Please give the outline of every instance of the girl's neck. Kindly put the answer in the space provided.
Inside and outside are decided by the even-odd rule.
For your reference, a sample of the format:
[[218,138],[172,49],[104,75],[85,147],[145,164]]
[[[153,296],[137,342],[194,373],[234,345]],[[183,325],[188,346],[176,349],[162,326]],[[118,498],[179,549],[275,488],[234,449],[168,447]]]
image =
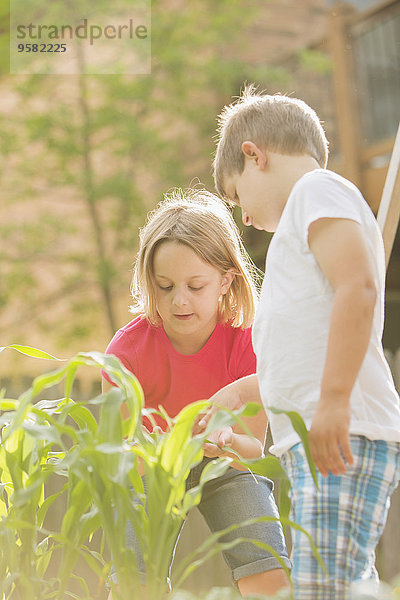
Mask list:
[[206,344],[210,338],[215,328],[217,323],[216,322],[212,329],[202,333],[203,335],[196,333],[196,335],[190,336],[175,336],[171,335],[164,329],[164,331],[170,342],[174,348],[177,352],[183,355],[193,355],[198,353]]

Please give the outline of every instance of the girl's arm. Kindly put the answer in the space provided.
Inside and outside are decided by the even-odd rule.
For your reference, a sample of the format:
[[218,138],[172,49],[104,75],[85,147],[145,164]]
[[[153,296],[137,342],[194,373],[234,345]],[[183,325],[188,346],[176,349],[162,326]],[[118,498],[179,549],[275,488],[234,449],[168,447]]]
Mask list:
[[[244,433],[235,432],[232,427],[227,427],[216,431],[207,438],[213,443],[204,443],[204,453],[206,457],[230,456],[235,459],[235,454],[231,454],[229,451],[230,448],[240,455],[244,459],[252,459],[261,457],[263,454],[265,442],[257,438]],[[237,468],[241,468],[239,464],[232,464]],[[265,430],[266,432],[267,423],[265,423]]]
[[211,397],[210,400],[215,406],[200,420],[199,427],[206,426],[213,414],[221,407],[227,408],[231,410],[235,410],[239,409],[246,404],[250,402],[254,402],[260,404],[262,406],[261,396],[259,391],[257,375],[256,374],[252,374],[235,381],[222,388]]
[[207,426],[212,416],[222,407],[233,411],[239,409],[246,404],[250,402],[258,403],[262,408],[262,403],[258,385],[258,381],[256,373],[235,381],[222,388],[209,399],[213,405],[206,414],[201,417],[195,426],[194,431],[196,433],[203,431]]
[[[250,430],[254,437],[249,436],[238,424],[213,433],[209,438],[216,444],[204,444],[205,456],[213,457],[220,456],[229,456],[229,452],[223,452],[220,447],[228,446],[245,459],[259,458],[263,454],[265,443],[268,420],[263,407],[256,416],[242,418],[243,423]],[[238,380],[226,386],[213,395],[210,399],[216,406],[203,418],[204,426],[197,425],[195,432],[203,431],[210,418],[221,406],[234,410],[239,409],[250,401],[262,404],[259,392],[257,376],[254,374]],[[113,386],[103,378],[102,383],[102,393],[108,392]],[[124,403],[121,407],[122,416],[126,417],[127,408]],[[246,469],[233,462],[232,466],[241,470]]]
[[[231,410],[237,410],[249,402],[257,402],[262,408],[256,416],[242,418],[243,422],[253,435],[249,436],[237,423],[232,427],[214,432],[209,439],[218,445],[205,444],[205,456],[230,456],[229,451],[222,452],[221,446],[228,446],[245,459],[259,458],[263,454],[265,443],[268,420],[262,405],[258,384],[257,376],[254,374],[238,380],[226,386],[213,395],[210,400],[215,405],[201,420],[196,428],[197,432],[204,430],[212,415],[221,407],[227,408]],[[231,465],[239,469],[245,469],[234,463]]]
[[351,417],[350,396],[368,347],[377,295],[369,253],[361,226],[355,221],[343,219],[321,219],[312,223],[309,228],[309,245],[321,269],[329,281],[334,291],[334,298],[331,316],[327,351],[321,386],[320,397],[309,434],[311,454],[322,475],[326,476],[331,472],[336,475],[346,472],[345,460],[352,465],[353,459],[350,446],[349,429]]

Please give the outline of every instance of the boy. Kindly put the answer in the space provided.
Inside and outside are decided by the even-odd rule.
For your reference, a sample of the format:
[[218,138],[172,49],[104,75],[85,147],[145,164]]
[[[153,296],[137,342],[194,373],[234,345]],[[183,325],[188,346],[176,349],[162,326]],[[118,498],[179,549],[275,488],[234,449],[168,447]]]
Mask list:
[[[348,181],[326,169],[328,149],[325,134],[315,112],[302,101],[284,96],[257,95],[252,85],[246,89],[238,101],[223,110],[219,120],[219,138],[214,165],[214,175],[218,192],[241,207],[244,224],[275,233],[268,250],[265,278],[253,329],[253,339],[257,360],[257,374],[235,382],[214,395],[213,402],[233,408],[259,397],[258,387],[270,420],[274,444],[270,451],[281,458],[291,480],[293,518],[312,535],[327,568],[326,576],[318,565],[304,536],[294,530],[293,583],[296,600],[340,600],[348,597],[351,582],[361,579],[377,579],[374,550],[383,530],[390,499],[400,477],[400,415],[399,400],[381,346],[385,267],[383,243],[375,218],[357,188]],[[302,447],[286,416],[269,412],[270,407],[299,412],[307,424],[312,455],[318,469],[319,492],[313,484]]]

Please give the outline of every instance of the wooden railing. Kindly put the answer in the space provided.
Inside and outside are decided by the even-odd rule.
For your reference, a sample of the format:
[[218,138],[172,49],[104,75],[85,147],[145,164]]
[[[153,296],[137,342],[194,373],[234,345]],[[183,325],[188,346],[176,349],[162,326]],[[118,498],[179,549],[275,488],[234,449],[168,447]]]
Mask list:
[[[393,147],[400,114],[399,96],[395,91],[400,88],[400,61],[397,44],[400,40],[400,1],[391,0],[382,3],[370,10],[363,13],[356,12],[343,3],[337,3],[332,10],[329,23],[328,36],[328,45],[333,62],[333,76],[339,145],[336,166],[337,170],[359,186],[375,213],[378,209],[390,157]],[[368,60],[365,41],[368,34],[371,38],[372,43],[378,43],[377,35],[373,38],[374,32],[379,32],[381,47],[374,50],[380,57],[383,73],[385,65],[390,65],[386,69],[385,81],[390,84],[388,90],[381,89],[377,80],[373,99],[368,84],[372,76],[367,73],[369,65],[362,62]],[[367,126],[366,112],[382,116],[385,125],[378,128]],[[386,32],[395,38],[386,41],[382,36]],[[390,111],[384,110],[383,100],[386,108],[390,107]],[[388,68],[394,73],[391,78]]]

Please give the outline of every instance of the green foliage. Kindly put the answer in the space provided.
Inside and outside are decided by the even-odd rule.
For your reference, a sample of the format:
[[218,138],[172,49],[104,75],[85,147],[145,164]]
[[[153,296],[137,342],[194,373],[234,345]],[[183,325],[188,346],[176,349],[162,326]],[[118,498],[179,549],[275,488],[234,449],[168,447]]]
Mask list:
[[269,410],[276,414],[283,414],[287,416],[290,420],[293,428],[298,435],[305,449],[306,456],[309,468],[312,475],[315,484],[318,490],[318,484],[316,474],[316,468],[311,456],[308,438],[308,433],[304,421],[298,413],[294,411],[286,411],[278,409],[274,407],[270,407]]
[[298,54],[300,63],[300,66],[308,70],[323,76],[331,73],[333,68],[332,60],[328,54],[320,51],[305,48],[300,50]]
[[[238,591],[230,588],[221,588],[215,587],[199,596],[195,596],[189,592],[179,591],[172,595],[171,600],[238,600],[242,597]],[[290,591],[285,590],[274,595],[272,600],[291,600],[292,596]],[[245,596],[249,600],[267,600],[271,599],[271,596],[265,596],[255,595],[253,596]]]
[[[103,339],[118,328],[115,301],[129,286],[129,272],[137,247],[137,233],[147,211],[162,199],[162,193],[174,186],[187,187],[196,176],[211,187],[209,164],[214,145],[215,117],[225,99],[236,93],[248,67],[238,56],[231,59],[232,32],[242,31],[241,46],[250,43],[244,29],[257,17],[257,10],[246,7],[238,0],[192,0],[183,10],[180,3],[152,0],[152,72],[150,76],[110,75],[29,76],[11,77],[3,82],[12,101],[2,124],[2,134],[5,140],[1,152],[7,155],[9,166],[3,188],[5,216],[0,218],[2,239],[1,260],[7,267],[7,279],[0,286],[0,307],[8,311],[12,298],[24,298],[24,304],[12,324],[14,337],[25,318],[54,338],[53,346],[65,347],[97,330],[99,323],[104,323]],[[16,220],[17,234],[10,226],[6,205],[21,207]],[[57,23],[58,6],[46,6],[46,12]],[[47,289],[47,281],[57,281],[57,293]],[[53,326],[58,308],[63,310],[63,317]],[[52,304],[53,311],[42,311],[45,304]],[[0,39],[8,46],[5,28]],[[30,201],[35,210],[23,209]],[[69,326],[76,321],[83,324],[79,327]],[[88,15],[94,9],[88,5]]]
[[0,73],[1,75],[9,72],[9,55],[10,33],[9,22],[10,24],[9,3],[10,0],[2,0],[0,3]]
[[[129,600],[132,589],[141,590],[134,551],[126,546],[125,539],[127,522],[131,522],[138,538],[146,566],[146,600],[160,600],[168,593],[167,578],[176,538],[189,511],[199,504],[204,484],[224,473],[234,459],[225,457],[209,462],[203,470],[198,485],[187,491],[184,485],[190,470],[202,460],[204,440],[215,430],[241,421],[241,416],[255,415],[260,406],[251,403],[238,412],[217,411],[202,435],[191,435],[196,418],[209,406],[205,400],[187,406],[172,420],[162,410],[144,409],[143,393],[135,376],[123,366],[116,357],[95,352],[80,353],[54,371],[35,378],[31,387],[16,400],[0,394],[0,597],[4,600],[20,600],[29,597],[33,600],[62,599],[68,597],[91,600],[90,592],[84,579],[76,574],[77,561],[83,561],[97,577],[100,585],[110,578],[110,552],[118,580],[118,586],[110,581],[114,600]],[[268,544],[247,538],[237,538],[230,542],[221,542],[223,536],[239,527],[277,519],[268,516],[228,527],[212,535],[174,568],[177,589],[195,569],[217,553],[246,541],[268,550],[287,568]],[[77,369],[83,366],[102,368],[116,387],[85,402],[76,402],[71,397]],[[252,472],[278,479],[284,492],[282,524],[303,531],[323,569],[323,564],[311,538],[300,526],[288,520],[288,481],[276,457],[266,457],[258,461],[242,461],[238,455],[237,460]],[[151,420],[155,412],[166,417],[169,425],[166,433],[150,433],[142,427],[142,415],[146,414]],[[32,347],[13,344],[5,347],[35,358],[54,360],[52,355]],[[64,501],[65,510],[58,527],[49,527],[47,516],[54,503]],[[39,400],[42,391],[63,384],[64,397],[54,400]],[[94,535],[101,535],[101,551],[92,549],[91,542]],[[122,419],[121,404],[127,405],[129,417]],[[80,585],[79,597],[71,588],[71,582]],[[146,484],[145,490],[139,472],[144,472]],[[297,416],[295,423],[298,430],[301,422]],[[94,417],[92,409],[98,412],[98,420]],[[54,556],[59,566],[54,570]],[[54,480],[60,482],[54,491]]]
[[[160,600],[167,592],[167,575],[176,537],[189,510],[199,503],[204,484],[224,472],[233,459],[225,458],[210,462],[204,470],[198,485],[189,491],[185,490],[185,481],[191,468],[202,460],[204,436],[224,424],[232,424],[238,416],[218,413],[204,435],[193,437],[191,432],[195,420],[208,404],[204,401],[187,405],[172,422],[167,434],[150,434],[142,429],[143,393],[135,377],[113,356],[90,352],[79,354],[56,370],[36,378],[29,389],[17,399],[1,397],[0,498],[0,597],[5,600],[76,597],[70,589],[71,581],[79,582],[81,599],[90,597],[85,581],[75,574],[77,562],[83,560],[103,584],[108,577],[111,565],[102,552],[94,551],[89,542],[99,531],[105,547],[111,552],[119,586],[112,585],[115,600],[130,598],[131,589],[140,589],[133,551],[125,546],[125,532],[128,519],[135,526],[146,564],[147,580],[147,598]],[[73,401],[71,393],[77,369],[82,366],[102,367],[117,386],[85,403]],[[221,550],[239,543],[240,539],[225,544],[219,541],[227,529],[212,536],[176,569],[181,583],[194,568]],[[59,527],[50,530],[45,520],[53,504],[64,498],[65,510]],[[12,345],[7,347],[34,358],[54,359],[49,354],[28,346]],[[64,397],[54,400],[37,400],[42,391],[64,383]],[[57,573],[52,576],[50,566],[56,553],[60,559]],[[138,471],[139,458],[143,466],[146,479],[146,493]],[[53,478],[63,481],[56,491],[47,492]],[[129,408],[129,417],[123,421],[120,409],[122,402]],[[98,423],[94,417],[91,406],[99,412]],[[260,472],[265,472],[266,463],[257,466]],[[246,414],[255,410],[249,406]],[[132,494],[138,499],[132,502]]]

